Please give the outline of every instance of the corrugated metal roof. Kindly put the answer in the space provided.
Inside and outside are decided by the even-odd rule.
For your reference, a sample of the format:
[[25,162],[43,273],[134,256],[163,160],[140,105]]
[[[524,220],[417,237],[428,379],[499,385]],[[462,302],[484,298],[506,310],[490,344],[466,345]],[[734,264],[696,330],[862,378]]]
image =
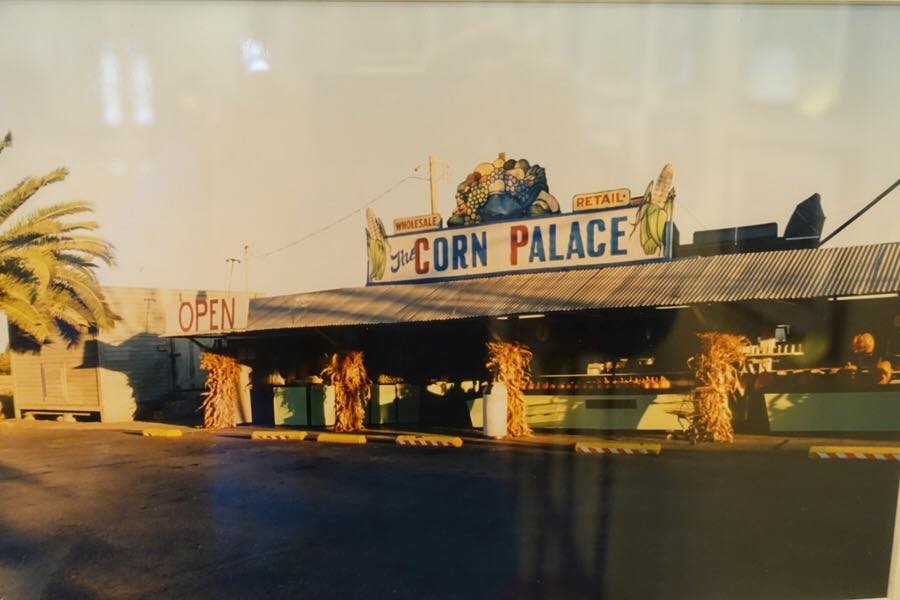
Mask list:
[[668,262],[589,269],[511,275],[433,283],[369,286],[255,299],[251,301],[248,331],[446,320],[516,314],[559,312],[587,309],[627,308],[769,299],[790,300],[900,292],[900,242],[863,246],[779,251],[686,258]]

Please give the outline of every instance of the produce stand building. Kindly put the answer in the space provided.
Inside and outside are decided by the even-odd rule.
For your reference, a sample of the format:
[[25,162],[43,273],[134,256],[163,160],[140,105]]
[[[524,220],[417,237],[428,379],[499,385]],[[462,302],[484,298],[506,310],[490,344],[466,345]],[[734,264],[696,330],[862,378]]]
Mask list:
[[[683,256],[654,263],[516,274],[423,283],[373,285],[250,300],[246,329],[226,334],[227,347],[253,369],[253,413],[255,423],[321,425],[329,423],[328,392],[316,378],[330,352],[361,349],[376,387],[368,417],[370,425],[424,424],[479,427],[481,382],[487,381],[485,342],[494,339],[522,341],[534,351],[534,387],[527,391],[529,422],[536,428],[675,431],[683,426],[678,414],[693,385],[686,361],[695,349],[697,332],[715,330],[748,336],[747,393],[735,408],[736,426],[749,431],[900,431],[900,378],[876,369],[876,362],[900,365],[900,242],[851,247],[803,248],[748,252],[726,247],[727,254]],[[851,351],[851,338],[864,331],[877,341],[874,353],[863,357]],[[681,246],[681,254],[692,253],[692,246]]]
[[798,204],[779,237],[776,223],[695,232],[691,244],[681,244],[673,218],[675,207],[674,168],[668,163],[639,197],[626,187],[573,195],[570,213],[562,211],[542,166],[501,154],[492,162],[479,163],[456,188],[456,206],[445,227],[437,208],[433,163],[431,214],[395,219],[392,236],[371,208],[366,210],[367,286],[255,299],[249,303],[246,326],[226,332],[227,350],[252,369],[253,421],[281,425],[328,425],[333,418],[331,393],[318,376],[331,354],[361,350],[375,386],[367,417],[369,426],[415,424],[480,427],[483,386],[488,382],[487,341],[521,342],[533,351],[533,381],[525,391],[528,423],[535,428],[673,431],[683,429],[696,382],[686,360],[698,350],[698,332],[738,333],[746,363],[741,377],[744,391],[731,406],[737,427],[750,431],[900,431],[900,379],[892,376],[900,354],[900,243],[822,249],[820,241],[825,218],[818,193]]

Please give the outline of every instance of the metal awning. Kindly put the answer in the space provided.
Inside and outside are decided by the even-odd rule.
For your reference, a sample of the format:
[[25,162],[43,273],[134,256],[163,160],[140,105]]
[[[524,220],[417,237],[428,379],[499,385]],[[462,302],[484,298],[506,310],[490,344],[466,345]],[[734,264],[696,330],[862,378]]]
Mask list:
[[437,321],[522,314],[717,303],[757,300],[795,300],[900,293],[900,242],[849,247],[791,250],[685,258],[667,262],[592,269],[530,273],[441,282],[358,287],[254,299],[250,302],[248,331],[256,331]]

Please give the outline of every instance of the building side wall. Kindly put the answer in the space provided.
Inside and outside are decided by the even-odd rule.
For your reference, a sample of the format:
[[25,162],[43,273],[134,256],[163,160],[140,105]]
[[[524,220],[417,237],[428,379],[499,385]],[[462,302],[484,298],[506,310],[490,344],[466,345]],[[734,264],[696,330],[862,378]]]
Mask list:
[[71,347],[57,339],[33,352],[13,351],[11,361],[14,378],[14,405],[18,415],[27,410],[81,410],[100,413],[102,421],[123,421],[159,408],[164,401],[175,395],[190,395],[203,387],[206,375],[199,367],[200,348],[188,340],[164,338],[167,307],[183,299],[194,298],[200,293],[194,290],[165,290],[138,288],[104,288],[110,306],[121,318],[112,329],[103,331],[94,339],[89,339]]
[[96,363],[96,345],[88,341],[69,348],[62,340],[56,340],[34,353],[12,352],[11,365],[13,375],[14,401],[17,412],[57,408],[95,411],[99,410]]

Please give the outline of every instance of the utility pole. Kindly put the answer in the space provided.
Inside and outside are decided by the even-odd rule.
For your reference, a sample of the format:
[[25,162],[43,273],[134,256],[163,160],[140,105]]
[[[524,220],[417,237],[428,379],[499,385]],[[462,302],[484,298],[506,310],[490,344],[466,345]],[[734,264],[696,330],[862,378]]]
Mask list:
[[241,261],[235,258],[230,257],[225,260],[229,264],[229,272],[227,288],[227,294],[230,294],[232,282],[233,272],[235,262],[236,263],[240,263]]
[[249,293],[249,261],[248,256],[249,246],[244,244],[243,253],[244,279],[244,293],[247,294]]
[[438,186],[436,174],[436,161],[435,157],[430,155],[428,158],[430,187],[431,209],[431,214],[435,214],[439,213],[438,200]]

